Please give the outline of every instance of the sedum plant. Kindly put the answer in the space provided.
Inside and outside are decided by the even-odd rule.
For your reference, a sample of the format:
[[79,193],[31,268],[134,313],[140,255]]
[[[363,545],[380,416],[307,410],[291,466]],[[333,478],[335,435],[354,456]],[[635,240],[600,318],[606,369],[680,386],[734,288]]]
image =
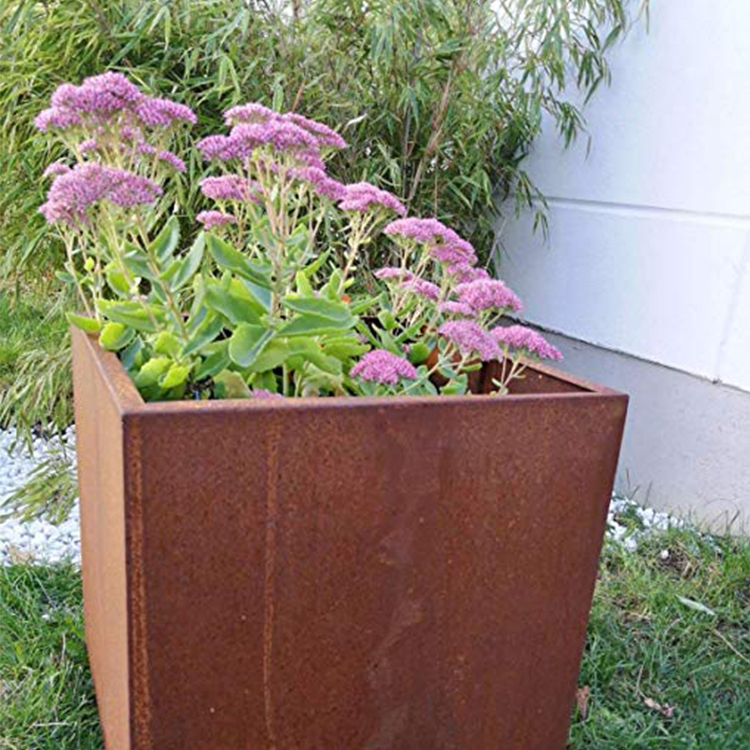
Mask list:
[[[347,146],[342,136],[328,126],[292,112],[281,114],[257,103],[234,106],[225,112],[226,132],[201,138],[195,146],[211,169],[198,185],[210,207],[196,215],[202,227],[188,251],[179,253],[181,228],[177,216],[161,199],[164,181],[177,179],[186,166],[174,150],[197,119],[191,109],[173,101],[147,96],[120,73],[106,73],[57,88],[49,107],[36,117],[36,127],[63,143],[72,162],[54,162],[45,172],[53,180],[41,213],[60,230],[67,253],[63,279],[75,286],[79,310],[68,318],[118,355],[145,399],[347,395],[462,394],[470,389],[471,376],[494,361],[493,391],[502,395],[533,359],[560,359],[560,353],[533,330],[499,321],[522,308],[517,295],[478,266],[473,245],[436,219],[406,216],[406,208],[394,195],[365,181],[346,185],[326,173],[326,158]],[[385,265],[371,272],[366,261],[368,247],[382,236],[390,242]]]

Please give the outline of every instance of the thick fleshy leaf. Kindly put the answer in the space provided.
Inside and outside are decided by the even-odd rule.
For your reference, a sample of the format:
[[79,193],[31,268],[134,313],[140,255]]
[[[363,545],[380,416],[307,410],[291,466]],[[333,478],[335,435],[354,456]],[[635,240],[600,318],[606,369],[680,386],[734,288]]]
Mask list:
[[245,322],[255,325],[260,325],[260,316],[253,301],[238,296],[215,281],[208,281],[205,286],[205,303],[209,309],[224,316],[234,325]]
[[190,367],[186,365],[173,364],[165,374],[160,378],[159,383],[160,386],[165,389],[170,389],[179,386],[186,382],[190,372]]
[[228,341],[222,341],[215,344],[216,349],[210,352],[206,358],[197,366],[194,374],[195,380],[200,380],[207,377],[213,377],[229,366],[231,362],[228,352]]
[[151,359],[142,366],[135,378],[136,385],[140,388],[148,387],[156,384],[159,379],[174,363],[172,359],[168,357],[159,357]]
[[286,337],[323,335],[333,333],[338,333],[351,327],[354,323],[338,323],[330,318],[317,315],[305,314],[299,314],[294,316],[291,320],[279,329],[279,334]]
[[167,221],[162,229],[150,245],[150,251],[158,260],[161,266],[165,266],[173,254],[179,243],[180,233],[179,223],[176,216],[171,216]]
[[275,332],[262,326],[245,323],[241,323],[234,332],[229,341],[229,355],[233,362],[243,367],[250,367],[274,336]]
[[224,320],[220,317],[213,314],[209,313],[191,335],[189,340],[183,351],[183,355],[186,357],[199,352],[205,347],[212,343],[224,328]]
[[[136,330],[146,332],[155,332],[155,327],[148,313],[140,303],[133,301],[123,301],[97,300],[97,307],[102,314],[112,321],[119,322]],[[164,311],[151,303],[148,307],[156,321],[163,320],[164,316]]]
[[96,319],[85,316],[83,316],[68,312],[66,315],[68,322],[80,329],[88,333],[98,333],[101,329],[101,323]]
[[172,280],[172,287],[179,290],[191,280],[199,268],[203,258],[205,245],[205,234],[202,232],[197,236],[188,254],[179,260],[179,266]]
[[220,267],[234,272],[262,287],[269,288],[269,269],[251,262],[242,254],[222,239],[209,232],[206,236],[206,244],[213,258]]
[[154,351],[158,353],[173,357],[176,357],[179,353],[181,349],[181,343],[174,334],[168,331],[162,331],[158,336],[154,344]]
[[135,336],[135,331],[121,323],[109,322],[104,325],[99,336],[99,342],[102,347],[111,351],[118,351],[126,346],[132,341]]
[[296,312],[313,315],[327,319],[339,326],[348,328],[354,325],[355,319],[351,314],[346,304],[338,300],[332,300],[324,298],[299,295],[287,295],[281,300],[284,306]]
[[228,399],[237,398],[246,398],[250,397],[250,389],[240,374],[236,372],[228,370],[224,370],[214,378],[214,382],[222,388],[223,392],[223,397]]

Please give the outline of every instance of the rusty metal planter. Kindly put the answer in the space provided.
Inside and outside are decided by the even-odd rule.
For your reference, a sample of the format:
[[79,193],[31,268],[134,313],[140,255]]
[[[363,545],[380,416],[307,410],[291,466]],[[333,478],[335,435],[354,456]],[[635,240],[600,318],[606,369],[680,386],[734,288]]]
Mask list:
[[531,371],[516,395],[385,399],[321,399],[143,403],[117,359],[80,332],[73,331],[73,353],[82,531],[86,636],[107,750],[563,750],[627,405],[627,397],[542,366]]

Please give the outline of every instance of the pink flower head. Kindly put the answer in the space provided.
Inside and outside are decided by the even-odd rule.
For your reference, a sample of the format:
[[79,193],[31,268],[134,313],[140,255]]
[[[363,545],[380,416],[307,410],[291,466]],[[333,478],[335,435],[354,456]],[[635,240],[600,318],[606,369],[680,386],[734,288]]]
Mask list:
[[270,119],[265,122],[248,124],[240,123],[232,128],[229,138],[235,144],[238,151],[250,153],[257,148],[268,145],[277,151],[293,151],[297,149],[317,149],[317,142],[314,136],[307,131],[290,122],[279,119]]
[[196,147],[201,153],[205,160],[212,160],[216,159],[225,161],[235,157],[233,145],[228,136],[220,135],[212,135],[204,138],[197,142]]
[[391,210],[401,215],[406,214],[406,208],[394,195],[367,182],[361,182],[347,185],[343,200],[339,203],[339,208],[343,210],[351,210],[363,213],[379,207]]
[[282,394],[274,393],[269,390],[261,388],[255,388],[250,391],[249,398],[267,399],[271,399],[284,398]]
[[474,320],[465,319],[445,322],[438,328],[438,333],[456,346],[463,355],[477,354],[484,361],[498,359],[500,355],[500,349],[495,339],[481,326]]
[[259,187],[254,181],[249,181],[236,173],[213,177],[206,177],[200,181],[201,192],[208,198],[219,201],[259,201],[258,195]]
[[269,120],[279,118],[279,114],[265,106],[258,103],[246,103],[248,104],[234,106],[227,110],[224,114],[225,123],[230,126],[242,123],[264,123]]
[[295,151],[293,155],[296,161],[305,166],[319,169],[325,172],[325,164],[321,157],[319,150],[316,148],[302,148]]
[[384,267],[375,271],[374,274],[378,279],[385,280],[397,279],[398,280],[409,280],[414,278],[414,274],[409,270],[396,267]]
[[165,149],[157,151],[156,155],[156,159],[160,162],[170,167],[178,172],[185,172],[186,166],[184,161],[171,151]]
[[438,311],[448,314],[460,315],[466,317],[474,317],[476,313],[470,306],[464,303],[456,301],[445,301],[438,306]]
[[499,326],[490,330],[490,335],[499,343],[512,348],[523,350],[528,354],[535,355],[542,358],[558,361],[562,359],[562,353],[556,347],[549,343],[537,332],[529,328],[519,325],[514,325],[506,327]]
[[422,219],[411,217],[393,221],[383,229],[385,234],[392,236],[400,236],[429,246],[431,255],[440,262],[452,264],[459,263],[465,263],[470,264],[476,262],[476,254],[471,244],[464,240],[454,231],[435,218]]
[[206,230],[209,230],[214,228],[236,223],[236,218],[229,214],[216,210],[206,210],[198,213],[196,217],[197,221],[203,225]]
[[318,145],[322,147],[328,147],[342,149],[347,146],[346,141],[330,127],[324,124],[295,113],[289,113],[283,116],[283,117],[298,126],[310,132],[316,139]]
[[103,165],[95,162],[86,162],[78,165],[71,170],[56,177],[51,186],[47,196],[47,201],[40,209],[48,222],[63,221],[74,226],[85,223],[87,209],[99,201],[107,200],[123,208],[130,208],[136,205],[152,203],[163,191],[157,184],[145,177],[120,169]]
[[410,291],[433,301],[437,301],[440,295],[440,288],[433,283],[421,278],[415,277],[404,281],[400,284],[400,288]]
[[70,172],[71,168],[66,164],[60,161],[56,161],[47,166],[43,173],[43,177],[49,177],[53,178]]
[[180,123],[186,123],[193,124],[197,123],[197,118],[193,111],[187,106],[167,99],[150,97],[144,97],[135,106],[134,111],[141,124],[153,127],[159,126],[166,127]]
[[430,254],[433,258],[446,265],[460,264],[462,263],[470,265],[476,262],[477,257],[473,247],[468,241],[459,238],[447,244],[430,246]]
[[412,364],[406,360],[386,350],[376,349],[365,354],[351,369],[350,374],[363,380],[385,384],[394,385],[398,383],[399,378],[413,380],[418,377],[418,373]]
[[46,132],[51,128],[63,130],[81,125],[82,123],[81,117],[76,113],[61,107],[52,107],[44,110],[37,115],[34,121],[35,127],[42,132]]
[[143,94],[124,74],[113,72],[107,72],[84,79],[80,86],[69,84],[61,84],[51,97],[52,107],[64,109],[70,112],[106,119],[113,114],[133,107],[143,98]]
[[489,279],[491,275],[483,268],[478,268],[466,261],[460,261],[460,262],[446,266],[445,271],[460,283],[475,281],[481,279]]
[[426,244],[446,244],[460,238],[455,232],[434,218],[424,219],[411,217],[396,220],[387,225],[383,230],[386,235],[396,235],[412,239],[418,242]]
[[494,279],[478,279],[478,280],[459,284],[455,286],[455,291],[460,302],[466,304],[476,312],[493,309],[511,310],[518,313],[522,308],[522,304],[518,296],[501,281]]
[[341,183],[329,177],[323,169],[313,166],[293,168],[289,170],[289,175],[294,178],[311,185],[317,194],[331,200],[341,200],[345,194],[345,186]]
[[94,138],[90,138],[85,140],[79,144],[78,148],[81,154],[84,155],[90,152],[98,150],[99,146],[98,142]]

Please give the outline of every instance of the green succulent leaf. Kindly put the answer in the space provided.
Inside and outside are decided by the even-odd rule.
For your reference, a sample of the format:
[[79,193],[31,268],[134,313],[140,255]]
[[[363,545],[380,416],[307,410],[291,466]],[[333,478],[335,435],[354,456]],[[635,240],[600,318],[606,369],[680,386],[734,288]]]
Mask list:
[[224,328],[224,322],[222,318],[211,313],[209,313],[191,335],[190,339],[183,350],[183,356],[189,356],[193,354],[201,352],[204,348],[212,343]]
[[180,233],[179,223],[176,216],[173,215],[169,218],[160,232],[150,245],[150,251],[158,260],[161,265],[165,265],[172,256],[179,243]]
[[262,326],[245,323],[240,323],[229,340],[229,355],[232,361],[238,365],[246,368],[250,367],[275,335],[275,332]]
[[228,367],[231,363],[228,352],[228,341],[222,341],[212,345],[216,348],[209,353],[207,357],[197,366],[194,374],[195,380],[200,380],[207,377],[214,377],[220,372]]
[[157,353],[173,357],[177,357],[182,347],[180,342],[174,334],[168,331],[162,331],[157,337],[154,343],[154,351]]
[[174,363],[172,359],[168,357],[159,357],[151,359],[142,366],[135,378],[135,383],[138,388],[146,388],[155,385],[158,381]]
[[200,267],[204,255],[205,241],[205,235],[202,231],[196,238],[189,252],[177,262],[179,264],[172,280],[172,285],[174,289],[178,290],[190,282]]
[[101,328],[101,322],[95,319],[85,316],[83,316],[68,312],[66,315],[67,320],[76,327],[88,333],[98,333]]
[[409,361],[414,365],[420,365],[426,361],[430,354],[430,347],[421,342],[410,345],[408,356]]
[[224,370],[214,377],[214,381],[220,388],[222,397],[230,399],[235,398],[246,398],[250,397],[251,392],[249,387],[240,374],[234,371]]
[[251,262],[242,254],[222,239],[211,233],[207,233],[205,241],[210,253],[216,262],[221,268],[232,271],[264,288],[270,288],[268,268]]
[[173,364],[165,374],[158,381],[160,386],[165,389],[170,389],[181,385],[186,382],[190,372],[190,367],[186,365]]
[[[148,313],[140,303],[133,301],[112,301],[99,299],[96,304],[99,311],[110,320],[121,323],[138,331],[153,333],[156,329]],[[164,320],[164,310],[151,303],[148,307],[156,321]]]
[[111,351],[118,351],[126,346],[132,341],[135,336],[135,331],[121,323],[109,322],[104,325],[99,336],[99,342],[102,347]]
[[205,286],[205,303],[209,309],[224,316],[234,325],[241,323],[249,323],[255,325],[260,325],[261,319],[257,309],[257,304],[254,299],[248,299],[249,295],[244,297],[239,296],[230,289],[225,289],[222,284],[212,281],[208,281]]
[[113,264],[108,264],[105,270],[105,275],[108,285],[116,295],[122,298],[128,297],[130,293],[130,288],[122,271]]
[[346,304],[338,300],[332,300],[319,297],[312,297],[295,294],[289,294],[282,299],[283,305],[294,312],[307,313],[326,318],[339,325],[350,327],[354,325],[355,320]]
[[288,337],[321,335],[333,333],[337,333],[350,328],[354,325],[356,319],[350,316],[349,320],[339,322],[329,317],[325,316],[310,314],[299,314],[294,316],[291,320],[279,329],[279,334]]

